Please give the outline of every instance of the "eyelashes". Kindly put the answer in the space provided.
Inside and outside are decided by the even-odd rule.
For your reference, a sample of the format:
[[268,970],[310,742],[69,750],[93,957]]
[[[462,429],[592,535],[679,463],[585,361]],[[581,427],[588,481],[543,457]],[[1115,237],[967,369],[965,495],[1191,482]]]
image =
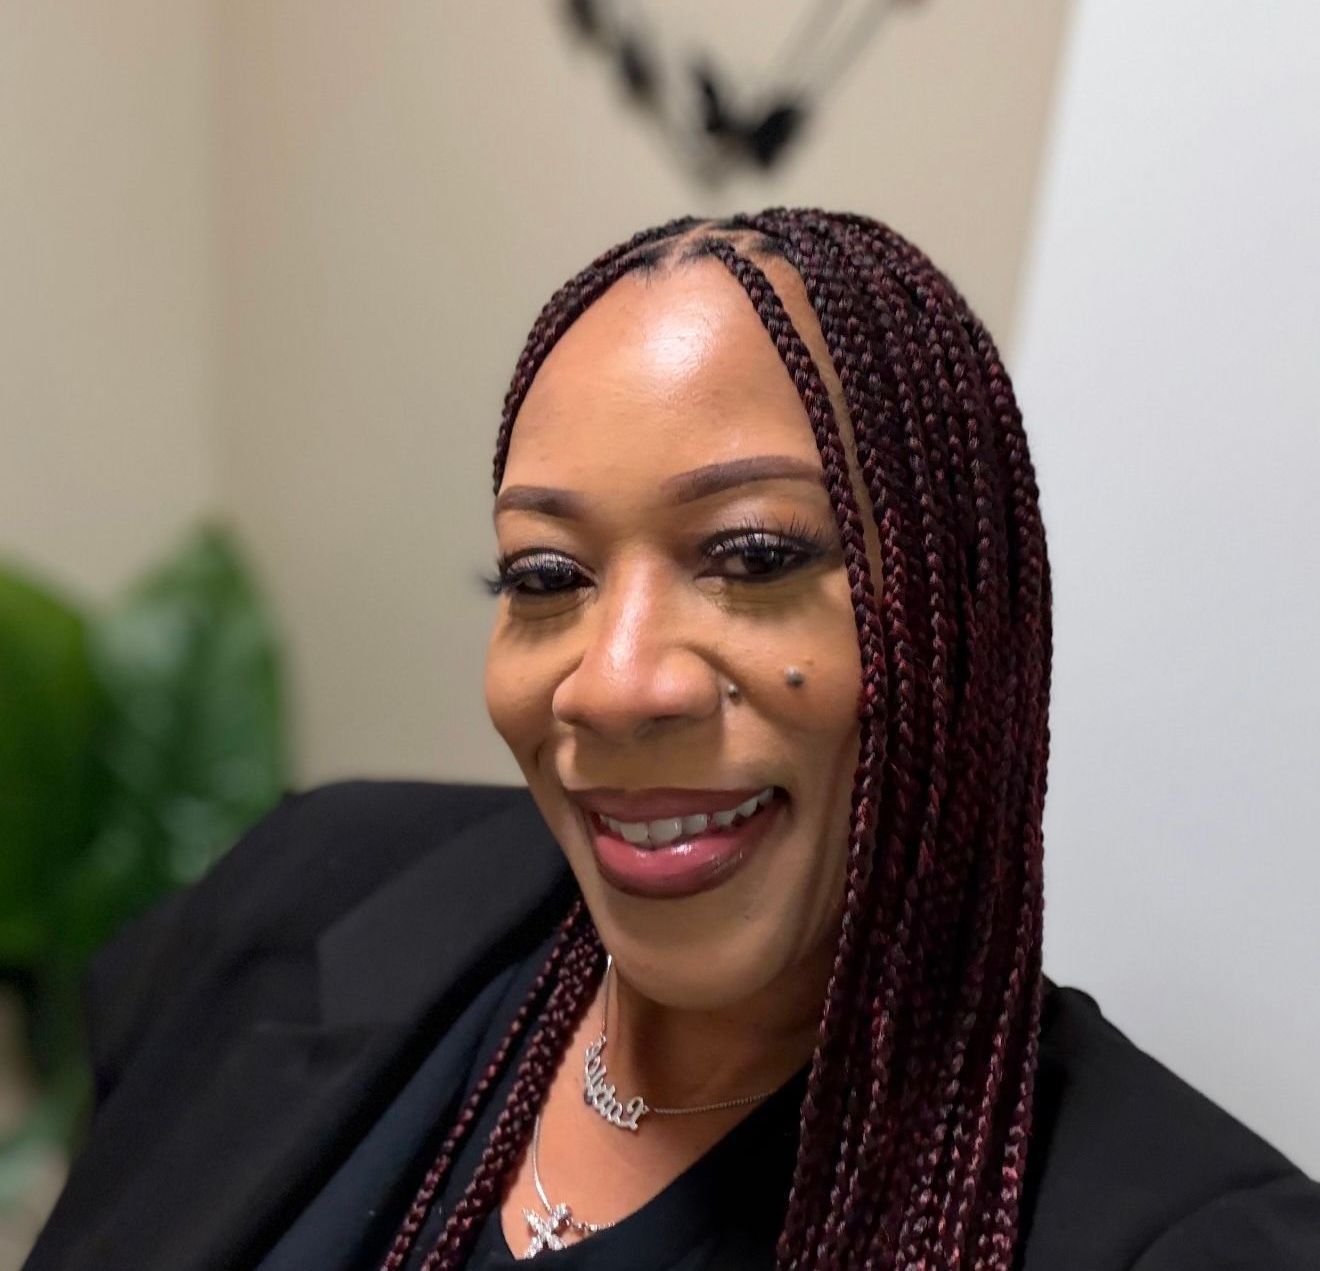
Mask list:
[[[750,572],[721,574],[728,581],[754,586],[775,581],[825,556],[831,547],[818,531],[794,516],[786,526],[774,526],[753,516],[709,537],[699,547],[700,556],[711,566],[738,559],[751,566]],[[498,557],[494,574],[482,577],[483,586],[492,595],[532,601],[571,593],[589,580],[571,558],[551,549],[528,549]]]
[[[497,596],[508,593],[520,597],[536,598],[562,594],[573,589],[569,584],[572,579],[580,576],[580,571],[562,556],[548,553],[532,552],[511,558],[502,556],[496,561],[496,574],[485,576],[483,582],[491,594]],[[542,584],[538,589],[527,590],[523,585],[527,579],[534,579]]]

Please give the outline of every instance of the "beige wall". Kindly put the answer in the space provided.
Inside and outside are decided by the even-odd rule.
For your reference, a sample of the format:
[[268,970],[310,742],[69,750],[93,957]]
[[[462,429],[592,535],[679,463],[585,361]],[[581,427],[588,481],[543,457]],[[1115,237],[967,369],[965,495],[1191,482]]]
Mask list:
[[[237,525],[281,612],[291,649],[302,780],[381,773],[518,781],[519,773],[486,719],[479,684],[490,603],[474,581],[491,556],[489,468],[498,410],[513,359],[536,308],[565,274],[627,232],[677,213],[803,202],[852,208],[891,220],[946,266],[1008,348],[1065,7],[1063,0],[1003,0],[992,7],[937,0],[899,13],[828,101],[807,142],[770,181],[746,176],[713,193],[694,187],[641,122],[620,108],[607,68],[564,36],[554,3],[362,5],[355,0],[232,0],[207,6],[137,0],[69,8],[31,1],[2,10],[5,148],[17,150],[29,191],[0,195],[0,253],[22,286],[0,293],[0,336],[22,375],[5,375],[0,545],[25,547],[61,573],[104,589],[167,540],[212,495]],[[727,0],[717,7],[687,1],[651,6],[678,40],[700,29],[738,67],[750,70],[791,23],[786,6],[769,21],[763,1]]]
[[159,551],[204,508],[213,493],[212,433],[215,268],[212,195],[210,10],[207,4],[181,0],[70,3],[66,0],[3,0],[0,4],[0,547],[84,593],[103,596]]

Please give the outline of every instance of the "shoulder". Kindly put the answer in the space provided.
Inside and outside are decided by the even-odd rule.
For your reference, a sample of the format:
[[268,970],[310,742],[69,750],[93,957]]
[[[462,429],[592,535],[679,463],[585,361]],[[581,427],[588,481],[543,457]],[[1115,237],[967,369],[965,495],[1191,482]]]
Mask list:
[[265,919],[268,907],[294,907],[303,914],[331,916],[339,903],[354,903],[426,854],[444,850],[447,843],[484,820],[504,815],[534,823],[540,816],[526,788],[422,781],[355,779],[329,783],[287,795],[278,806],[256,823],[194,888],[210,904],[223,905],[228,923]]
[[[278,805],[252,825],[201,879],[175,893],[124,929],[104,952],[135,942],[136,928],[178,924],[190,929],[192,950],[196,956],[217,939],[229,943],[246,941],[278,922],[290,937],[309,936],[427,854],[444,852],[447,844],[480,822],[500,816],[533,822],[540,817],[528,792],[523,788],[419,781],[357,779],[334,782],[287,794]],[[173,924],[173,914],[186,910],[187,922]],[[497,851],[502,838],[491,845]]]
[[99,1105],[142,1038],[166,1010],[233,976],[235,967],[252,967],[273,948],[305,950],[347,913],[427,858],[446,858],[473,832],[482,837],[484,855],[554,849],[534,804],[526,788],[471,784],[360,779],[340,781],[286,794],[279,804],[249,828],[203,877],[171,894],[125,925],[93,955],[83,980],[82,999]]
[[1065,1266],[1072,1271],[1173,1271],[1177,1268],[1276,1268],[1282,1271],[1320,1266],[1320,1187],[1263,1139],[1131,1041],[1104,1016],[1094,998],[1080,990],[1049,985],[1043,1007],[1035,1118],[1024,1212],[1024,1271],[1042,1271]]

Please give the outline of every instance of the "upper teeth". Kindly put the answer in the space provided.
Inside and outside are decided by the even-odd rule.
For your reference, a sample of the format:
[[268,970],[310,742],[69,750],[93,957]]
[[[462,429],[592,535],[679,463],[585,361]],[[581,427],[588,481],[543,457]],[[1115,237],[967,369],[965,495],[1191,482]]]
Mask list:
[[769,803],[773,797],[774,787],[768,787],[733,808],[709,814],[697,813],[648,821],[626,822],[598,813],[600,821],[616,834],[633,844],[661,845],[704,832],[712,824],[719,828],[726,828],[736,821],[748,818],[759,808]]

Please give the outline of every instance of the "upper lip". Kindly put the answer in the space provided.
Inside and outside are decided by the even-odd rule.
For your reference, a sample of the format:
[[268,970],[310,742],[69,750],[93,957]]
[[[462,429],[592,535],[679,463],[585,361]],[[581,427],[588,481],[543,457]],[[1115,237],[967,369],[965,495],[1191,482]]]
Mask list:
[[759,786],[734,789],[682,788],[653,788],[628,792],[606,788],[570,789],[566,792],[575,802],[591,811],[623,821],[637,822],[676,817],[687,814],[710,813],[734,808],[769,787],[771,782]]

